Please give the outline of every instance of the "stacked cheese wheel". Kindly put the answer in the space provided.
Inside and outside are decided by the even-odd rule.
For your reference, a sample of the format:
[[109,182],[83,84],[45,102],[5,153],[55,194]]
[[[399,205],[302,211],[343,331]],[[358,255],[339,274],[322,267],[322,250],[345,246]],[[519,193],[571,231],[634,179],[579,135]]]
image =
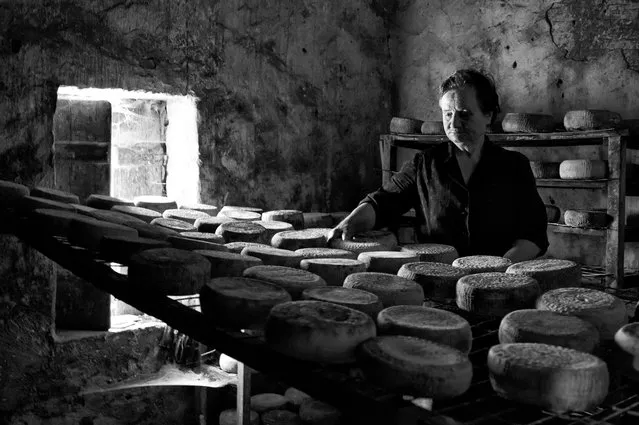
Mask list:
[[231,252],[239,254],[242,252],[244,248],[249,247],[253,247],[268,248],[271,246],[264,244],[260,243],[248,242],[229,242],[231,243],[226,243],[224,246]]
[[121,236],[133,238],[138,237],[138,232],[133,228],[122,225],[116,224],[78,215],[71,220],[68,229],[68,238],[71,243],[91,250],[98,251],[103,237],[108,236]]
[[217,229],[221,224],[234,221],[234,220],[228,217],[224,216],[214,216],[216,217],[201,218],[197,219],[194,224],[197,230],[201,232],[207,232],[211,233],[216,232]]
[[[181,236],[184,233],[188,234],[193,232],[183,232],[180,236],[174,235],[169,236],[167,239],[173,247],[186,250],[204,250],[228,252],[228,248],[221,244],[219,240],[213,239],[205,240],[207,239]],[[220,236],[212,234],[215,236]]]
[[216,228],[215,233],[223,237],[227,243],[232,242],[263,242],[263,237],[265,233],[265,229],[258,224],[248,221],[231,221],[222,223]]
[[225,216],[230,218],[234,220],[243,221],[259,221],[261,218],[261,214],[257,212],[245,210],[241,210],[237,209],[238,210],[231,210],[221,211],[217,216]]
[[115,261],[123,264],[127,264],[132,256],[137,253],[148,249],[161,248],[168,248],[172,246],[169,242],[148,238],[117,235],[103,237],[100,243],[100,251],[106,259]]
[[32,196],[70,204],[80,204],[79,198],[77,195],[64,191],[50,188],[40,187],[36,187],[30,190],[30,195]]
[[184,221],[170,218],[156,218],[151,221],[151,224],[157,226],[161,227],[178,232],[188,232],[197,231],[197,228],[191,224]]
[[116,205],[111,208],[112,212],[113,211],[130,215],[143,221],[147,223],[151,223],[154,219],[162,217],[162,214],[157,211],[145,208],[133,206],[125,205]]
[[304,259],[319,258],[337,258],[356,259],[357,255],[353,252],[341,249],[329,248],[302,248],[294,251]]
[[297,210],[275,210],[271,211],[267,211],[262,214],[262,220],[267,221],[275,221],[286,222],[291,224],[295,230],[300,230],[304,229],[304,217],[302,212]]
[[264,241],[269,243],[274,235],[280,232],[293,230],[293,225],[289,223],[277,221],[267,221],[259,220],[253,222],[265,228]]
[[296,268],[300,266],[301,257],[293,251],[270,247],[253,247],[249,246],[244,248],[241,252],[242,255],[247,255],[262,259],[263,264],[268,265],[272,265]]

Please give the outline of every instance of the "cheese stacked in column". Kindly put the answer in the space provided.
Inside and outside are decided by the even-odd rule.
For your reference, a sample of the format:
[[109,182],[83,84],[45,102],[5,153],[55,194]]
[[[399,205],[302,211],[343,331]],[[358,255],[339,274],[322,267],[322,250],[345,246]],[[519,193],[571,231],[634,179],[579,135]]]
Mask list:
[[186,295],[197,294],[204,285],[209,281],[211,273],[211,264],[202,256],[196,253],[172,248],[162,248],[143,251],[134,255],[130,259],[128,269],[128,281],[132,284],[147,288],[151,291],[168,295]]
[[628,322],[627,310],[623,301],[613,295],[597,290],[585,288],[559,288],[545,293],[538,298],[536,305],[537,309],[552,311],[563,314],[574,315],[593,324],[599,332],[601,340],[612,340],[617,330]]
[[262,226],[248,221],[232,221],[220,224],[215,231],[215,233],[223,237],[227,243],[234,242],[263,242],[263,238],[265,230]]
[[358,347],[357,354],[358,363],[362,368],[367,377],[387,389],[415,396],[435,398],[451,398],[462,394],[469,388],[472,377],[472,365],[468,357],[458,350],[448,346],[420,338],[401,335],[388,335],[374,338],[364,342]]
[[68,238],[71,243],[80,246],[96,251],[100,248],[101,241],[104,236],[122,236],[134,238],[138,236],[138,232],[130,227],[106,222],[91,218],[78,215],[72,219],[68,229]]
[[183,209],[166,209],[162,214],[163,218],[180,220],[190,224],[194,224],[198,218],[206,218],[210,217],[207,213],[198,211]]
[[560,163],[559,173],[561,179],[575,180],[588,179],[602,179],[606,177],[607,171],[607,165],[605,161],[599,160],[565,160]]
[[147,223],[151,223],[154,219],[162,217],[162,214],[154,210],[139,207],[124,205],[116,205],[111,208],[112,211],[127,214],[134,217],[139,219]]
[[416,262],[403,265],[398,272],[398,276],[414,281],[422,287],[425,298],[440,302],[451,303],[456,300],[456,289],[457,281],[462,277],[466,275],[466,271],[444,263],[428,262]]
[[271,240],[271,244],[273,247],[291,250],[295,250],[304,248],[321,247],[325,247],[326,243],[325,233],[321,230],[317,229],[305,229],[303,230],[284,231],[275,234]]
[[256,257],[262,260],[263,264],[268,265],[284,266],[285,267],[298,268],[302,258],[293,251],[269,247],[246,247],[241,252],[242,255],[247,255]]
[[200,291],[200,300],[202,312],[211,319],[213,324],[235,329],[258,329],[262,328],[270,311],[274,306],[291,300],[290,296],[284,289],[272,284],[253,279],[238,277],[218,277],[210,280]]
[[505,272],[512,263],[512,261],[503,257],[484,255],[475,255],[471,256],[460,257],[453,261],[452,265],[463,270],[468,274],[492,272]]
[[109,210],[115,206],[119,205],[122,206],[134,206],[133,202],[110,196],[97,194],[91,194],[86,201],[86,205],[90,207],[98,209]]
[[488,352],[488,363],[491,385],[498,395],[504,398],[536,406],[558,413],[588,410],[602,403],[608,393],[609,379],[608,370],[605,362],[590,354],[558,346],[534,343],[495,344]]
[[396,236],[393,233],[386,231],[376,230],[357,234],[350,240],[343,240],[340,238],[335,238],[331,240],[329,247],[351,251],[359,255],[363,252],[382,251],[392,251],[397,249],[398,244]]
[[300,264],[300,268],[316,274],[324,279],[329,286],[342,286],[346,277],[352,273],[365,272],[367,268],[363,262],[358,260],[334,258],[317,258],[301,260]]
[[404,264],[415,262],[419,260],[418,254],[408,252],[388,251],[376,251],[374,252],[365,252],[358,255],[358,260],[364,263],[368,271],[385,273],[396,274]]
[[475,313],[493,316],[503,316],[514,310],[534,307],[535,301],[540,293],[540,288],[536,280],[528,276],[494,272],[492,273],[478,273],[462,277],[458,280],[456,288],[457,295],[456,300],[457,306],[461,309]]
[[431,262],[451,264],[456,259],[459,257],[457,250],[453,246],[441,244],[427,243],[423,244],[408,244],[401,247],[401,252],[411,252],[417,254],[420,262]]
[[422,338],[452,347],[466,354],[470,351],[472,343],[472,332],[468,321],[457,314],[444,310],[420,306],[406,305],[387,307],[377,315],[378,332],[382,335],[404,335]]
[[196,211],[204,212],[210,216],[216,216],[218,213],[218,207],[212,205],[197,203],[192,204],[183,204],[179,206],[179,209],[191,210]]
[[316,212],[310,212],[308,213],[303,213],[304,220],[304,224],[306,228],[331,228],[333,225],[333,219],[330,214],[326,213]]
[[271,310],[265,326],[265,339],[269,346],[276,351],[289,356],[303,360],[331,363],[348,363],[355,361],[355,349],[362,342],[374,337],[376,333],[375,324],[371,317],[364,313],[350,308],[334,304],[317,301],[294,301],[277,305]]
[[340,411],[329,404],[316,400],[309,399],[302,403],[299,410],[299,416],[303,424],[308,425],[339,425],[341,416]]
[[280,232],[294,230],[292,224],[284,222],[276,221],[268,221],[258,220],[253,222],[260,225],[265,228],[264,241],[270,243],[274,235]]
[[329,302],[351,308],[363,312],[376,319],[378,313],[382,310],[383,306],[377,295],[366,291],[351,288],[337,287],[319,287],[303,290],[301,298],[304,300],[311,300]]
[[80,202],[78,196],[69,192],[59,190],[50,188],[40,187],[36,187],[30,190],[30,195],[32,196],[70,204],[79,204]]
[[384,307],[389,307],[395,305],[421,305],[424,300],[424,293],[420,285],[413,281],[394,275],[384,273],[370,272],[352,273],[344,279],[343,287],[358,289],[370,292],[378,296],[382,302]]
[[537,260],[524,261],[509,266],[505,273],[524,275],[534,278],[540,286],[541,293],[557,288],[568,287],[577,287],[581,285],[581,266],[573,261],[558,259],[539,259]]
[[227,252],[212,250],[195,250],[194,252],[203,256],[211,263],[211,277],[237,277],[241,276],[245,270],[255,266],[259,266],[262,265],[262,261],[258,258],[250,256]]
[[561,346],[585,352],[592,352],[599,343],[599,333],[593,324],[574,316],[564,315],[550,311],[531,309],[522,309],[510,313],[502,319],[499,329],[499,343],[517,343],[521,342],[540,343]]
[[356,259],[357,255],[350,251],[340,249],[330,248],[302,248],[294,251],[304,259],[321,258],[337,258]]
[[319,276],[313,273],[303,270],[279,266],[262,265],[249,268],[243,272],[243,276],[269,282],[281,287],[291,294],[293,300],[297,300],[301,298],[302,292],[306,289],[327,286],[326,282]]
[[[185,237],[180,235],[169,236],[167,240],[170,242],[173,247],[186,250],[205,250],[214,251],[229,252],[228,248],[221,243],[214,239],[216,242],[211,242],[204,239],[197,239],[189,237]],[[213,234],[213,235],[218,237],[223,240],[220,236]],[[188,233],[192,232],[183,232]]]
[[134,198],[134,206],[150,209],[162,213],[166,210],[171,209],[177,209],[177,204],[174,200],[163,196],[146,195],[142,196],[138,196]]
[[286,222],[291,224],[295,230],[300,230],[304,229],[304,221],[303,212],[296,210],[276,210],[272,211],[267,211],[262,214],[262,220],[267,221],[275,221]]

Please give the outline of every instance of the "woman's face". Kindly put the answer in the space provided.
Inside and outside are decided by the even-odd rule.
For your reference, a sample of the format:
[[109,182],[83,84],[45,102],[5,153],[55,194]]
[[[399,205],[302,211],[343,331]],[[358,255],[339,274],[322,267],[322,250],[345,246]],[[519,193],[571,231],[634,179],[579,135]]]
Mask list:
[[472,87],[467,86],[451,90],[445,93],[441,98],[439,103],[441,108],[444,127],[447,137],[461,149],[471,151],[480,144],[484,137],[488,126],[491,122],[492,113],[486,114],[482,112],[479,106],[475,89]]

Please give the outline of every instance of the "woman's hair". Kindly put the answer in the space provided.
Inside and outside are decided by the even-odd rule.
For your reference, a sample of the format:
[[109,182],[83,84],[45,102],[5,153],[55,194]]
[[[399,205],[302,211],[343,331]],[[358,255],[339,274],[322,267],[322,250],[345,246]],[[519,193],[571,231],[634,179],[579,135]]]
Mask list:
[[444,95],[448,91],[467,86],[475,89],[480,109],[485,113],[492,113],[493,122],[500,111],[499,98],[495,87],[494,80],[490,76],[479,71],[471,69],[463,69],[456,71],[440,84],[440,97]]

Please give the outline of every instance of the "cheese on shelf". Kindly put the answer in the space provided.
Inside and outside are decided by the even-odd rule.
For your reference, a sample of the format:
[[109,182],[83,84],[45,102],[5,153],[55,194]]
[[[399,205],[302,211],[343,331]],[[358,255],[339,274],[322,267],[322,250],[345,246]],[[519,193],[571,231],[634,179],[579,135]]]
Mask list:
[[123,205],[116,205],[110,209],[115,212],[127,214],[134,217],[139,219],[147,223],[151,223],[151,221],[157,218],[161,218],[162,214],[156,211],[150,209],[133,206]]
[[129,227],[78,215],[71,220],[68,229],[68,238],[70,243],[79,246],[95,251],[99,250],[102,238],[105,236],[118,236],[137,237],[139,232]]
[[300,268],[316,274],[322,277],[329,286],[342,286],[345,278],[352,273],[365,272],[367,269],[366,264],[361,261],[357,260],[342,258],[312,258],[301,260],[299,266]]
[[30,196],[25,196],[19,199],[18,205],[20,210],[27,212],[37,209],[54,209],[65,210],[71,212],[76,212],[76,209],[70,204],[65,202],[61,202],[28,195]]
[[172,199],[164,196],[145,195],[134,197],[134,206],[150,209],[162,213],[166,210],[171,209],[177,209],[177,203]]
[[373,272],[379,272],[384,273],[397,274],[402,265],[419,261],[419,256],[416,254],[411,252],[389,251],[375,251],[373,252],[366,252],[359,254],[358,259],[360,261],[366,265],[366,270]]
[[186,238],[193,239],[219,244],[225,244],[224,239],[220,236],[214,233],[206,232],[181,232],[179,236]]
[[460,257],[453,261],[452,265],[463,270],[468,274],[476,273],[495,272],[505,272],[512,263],[511,260],[503,257],[486,255],[474,255],[470,256]]
[[457,250],[452,246],[443,244],[427,243],[421,244],[408,244],[401,246],[400,250],[403,252],[411,252],[417,254],[420,258],[416,261],[425,262],[433,262],[451,264],[455,259],[459,257]]
[[190,224],[194,224],[198,218],[206,218],[211,217],[207,213],[199,211],[184,209],[166,209],[162,214],[163,217],[167,219],[174,219],[183,221]]
[[292,224],[284,222],[276,221],[268,221],[258,220],[253,222],[258,224],[265,228],[264,240],[270,243],[271,239],[275,234],[283,231],[287,231],[294,230]]
[[284,396],[288,399],[290,406],[292,404],[293,410],[297,411],[303,402],[312,398],[307,394],[293,387],[290,387],[285,391]]
[[243,276],[260,280],[272,283],[281,287],[288,291],[291,295],[293,300],[297,300],[301,298],[301,294],[306,289],[327,286],[327,283],[319,276],[313,273],[303,270],[287,267],[266,265],[262,265],[249,268],[244,271]]
[[231,221],[229,222],[221,223],[214,232],[221,236],[222,236],[227,243],[234,242],[263,242],[264,240],[265,229],[260,225],[247,221]]
[[576,287],[581,285],[581,266],[573,261],[560,259],[537,259],[516,263],[508,267],[505,273],[530,276],[536,280],[540,286],[541,293],[554,289],[565,287]]
[[228,249],[229,251],[234,253],[241,254],[244,248],[249,247],[256,247],[267,248],[271,246],[269,245],[259,243],[249,242],[232,242],[230,243],[226,243],[225,245]]
[[279,232],[274,235],[271,240],[271,244],[273,247],[291,250],[295,250],[304,248],[325,247],[326,243],[325,233],[323,231],[315,229],[305,229],[303,230],[296,230]]
[[214,233],[221,224],[234,221],[234,220],[228,217],[217,215],[219,216],[204,218],[200,218],[195,221],[194,225],[199,232]]
[[264,393],[260,394],[257,394],[251,397],[250,403],[251,409],[261,414],[271,410],[286,409],[288,401],[285,397],[279,394],[273,393]]
[[277,221],[286,222],[291,224],[295,230],[300,230],[304,229],[304,221],[303,212],[296,210],[275,210],[262,213],[262,221]]
[[92,211],[82,211],[81,214],[100,220],[116,224],[127,226],[135,225],[140,224],[146,224],[145,222],[132,216],[114,211],[108,210],[93,209]]
[[298,268],[302,258],[293,251],[270,247],[249,247],[244,248],[241,252],[242,255],[250,255],[261,259],[264,265],[274,265],[294,268]]
[[223,211],[218,214],[218,216],[224,216],[234,219],[232,220],[245,221],[261,221],[261,214],[257,212],[244,210],[234,210],[229,210]]
[[162,227],[179,232],[193,231],[197,231],[196,227],[189,223],[179,220],[167,218],[157,218],[153,220],[152,219],[151,224],[157,226]]
[[142,237],[155,239],[162,240],[167,240],[171,236],[176,236],[180,234],[173,230],[143,222],[141,223],[137,223],[131,222],[126,225],[133,228],[138,231],[139,236]]
[[236,206],[226,205],[221,208],[220,213],[222,213],[228,211],[237,210],[248,211],[258,213],[262,214],[261,213],[263,212],[262,208],[245,206]]
[[[207,241],[205,240],[182,236],[182,234],[169,236],[167,239],[173,247],[177,248],[191,251],[196,250],[208,250],[212,251],[229,252],[228,248],[218,241]],[[184,233],[190,233],[189,231]]]
[[617,128],[622,123],[621,116],[617,113],[605,110],[572,110],[565,113],[563,121],[564,126],[568,131],[591,130]]
[[337,258],[356,259],[357,255],[353,252],[341,249],[329,248],[302,248],[294,251],[304,259],[319,258]]
[[214,250],[199,249],[194,251],[194,252],[203,256],[211,263],[211,277],[240,277],[246,269],[256,266],[262,265],[262,261],[258,258],[229,252],[225,252]]
[[382,310],[383,306],[378,296],[372,293],[365,291],[351,288],[337,287],[319,287],[303,290],[301,298],[304,300],[311,300],[328,302],[341,305],[347,307],[363,312],[376,319],[378,313]]
[[614,339],[616,343],[621,349],[629,354],[633,357],[632,367],[635,371],[639,371],[639,322],[633,322],[635,323],[630,323],[623,326],[615,333]]
[[179,210],[180,209],[190,210],[203,212],[211,216],[216,216],[218,213],[218,207],[213,205],[197,203],[191,204],[183,204],[179,206]]
[[343,240],[340,238],[335,238],[330,241],[330,248],[344,249],[359,254],[363,252],[382,251],[392,251],[397,250],[398,245],[396,236],[392,233],[387,231],[370,231],[355,235],[351,240]]
[[559,175],[561,179],[573,180],[590,179],[602,179],[606,178],[607,172],[607,165],[605,161],[599,160],[565,160],[560,163]]
[[105,259],[114,261],[123,264],[127,264],[132,256],[137,253],[148,249],[163,248],[168,248],[172,245],[165,241],[154,239],[139,237],[121,236],[113,235],[103,237],[100,244],[100,251]]
[[395,305],[421,305],[424,300],[424,293],[421,286],[414,281],[398,276],[390,274],[375,272],[363,272],[351,274],[345,278],[343,285],[346,288],[353,288],[371,292],[379,297],[384,307],[389,307]]
[[524,113],[506,113],[502,121],[502,127],[505,133],[532,133],[553,132],[555,129],[555,123],[553,115]]
[[30,194],[32,196],[70,204],[80,204],[79,197],[72,193],[60,190],[50,188],[40,187],[36,187],[31,189]]
[[606,210],[573,210],[567,209],[564,213],[564,223],[569,226],[583,228],[606,228],[611,218],[607,214]]
[[98,209],[109,210],[113,207],[117,205],[128,206],[134,206],[133,202],[110,196],[97,194],[91,194],[86,201],[86,205],[90,207]]
[[462,277],[466,275],[466,271],[448,264],[433,262],[416,262],[403,265],[398,272],[398,276],[414,281],[419,284],[422,288],[426,299],[446,303],[453,303],[456,299],[456,289],[457,281]]

